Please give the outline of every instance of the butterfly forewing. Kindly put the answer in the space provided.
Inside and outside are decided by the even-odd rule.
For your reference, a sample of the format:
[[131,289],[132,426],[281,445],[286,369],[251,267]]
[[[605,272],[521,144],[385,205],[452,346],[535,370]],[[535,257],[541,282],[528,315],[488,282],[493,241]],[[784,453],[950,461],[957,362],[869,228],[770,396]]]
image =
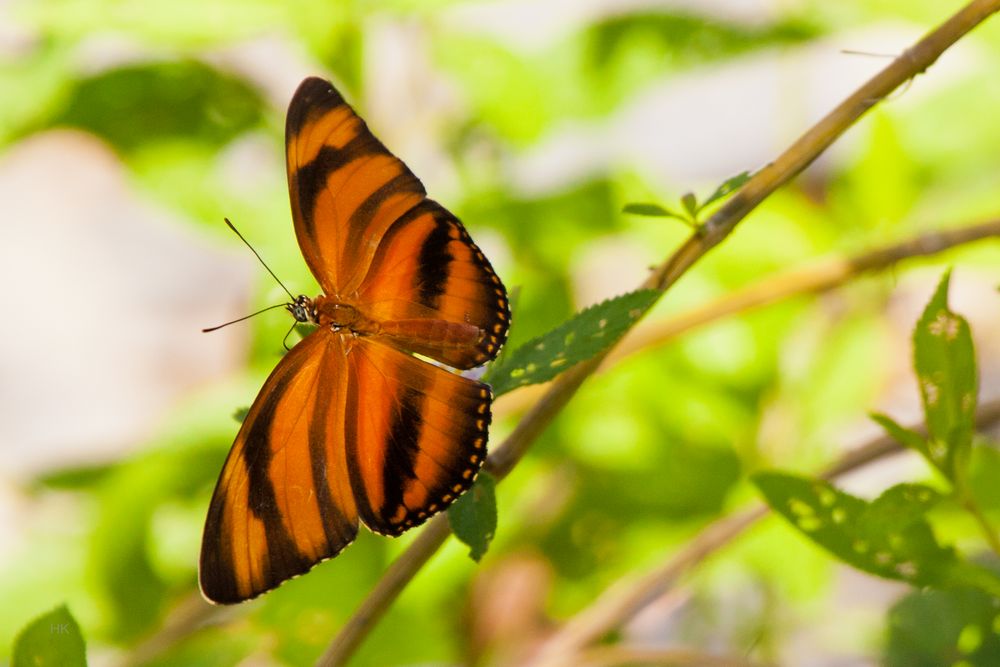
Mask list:
[[286,151],[290,198],[296,235],[307,264],[325,292],[331,295],[347,294],[354,290],[366,270],[380,238],[396,219],[424,199],[426,193],[421,183],[404,164],[384,147],[330,83],[317,78],[308,78],[299,86],[290,104],[286,124]]

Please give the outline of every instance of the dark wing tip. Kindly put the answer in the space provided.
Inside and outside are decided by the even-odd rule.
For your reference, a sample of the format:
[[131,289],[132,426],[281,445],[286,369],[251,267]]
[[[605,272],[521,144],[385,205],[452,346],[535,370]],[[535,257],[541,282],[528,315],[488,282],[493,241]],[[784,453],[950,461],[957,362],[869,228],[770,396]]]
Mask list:
[[302,126],[309,117],[315,114],[321,114],[346,103],[344,98],[331,82],[318,77],[307,77],[299,85],[292,97],[286,119],[286,133],[290,133],[294,129]]
[[344,99],[330,81],[317,77],[308,77],[301,82],[293,96],[293,103],[297,100],[302,100],[312,104],[322,104],[328,106],[335,106],[344,102]]
[[199,587],[202,596],[205,600],[214,605],[228,605],[235,604],[245,601],[248,597],[240,595],[233,578],[225,575],[217,569],[207,564],[205,554],[203,553],[198,579]]
[[270,572],[267,580],[262,586],[253,588],[249,593],[243,593],[239,590],[238,583],[230,571],[219,568],[203,550],[199,570],[198,584],[201,595],[211,605],[235,605],[251,601],[277,588],[286,582],[306,574],[316,566],[339,555],[346,547],[353,543],[357,533],[357,525],[345,540],[334,547],[329,548],[318,559],[302,562],[300,566],[286,572]]
[[200,592],[205,600],[216,605],[227,605],[239,603],[245,600],[246,596],[241,595],[238,589],[236,580],[232,574],[232,564],[226,561],[220,539],[211,537],[218,535],[218,529],[213,517],[214,505],[210,510],[203,537],[198,572],[198,580]]

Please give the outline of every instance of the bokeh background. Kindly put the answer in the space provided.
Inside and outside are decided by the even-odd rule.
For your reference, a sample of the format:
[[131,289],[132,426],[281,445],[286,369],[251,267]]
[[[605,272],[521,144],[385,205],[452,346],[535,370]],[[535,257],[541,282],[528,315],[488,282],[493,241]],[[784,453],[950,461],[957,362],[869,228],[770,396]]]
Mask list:
[[[634,288],[689,232],[675,221],[622,214],[627,202],[674,203],[687,190],[706,195],[728,176],[763,165],[896,53],[963,4],[949,0],[627,0],[363,1],[303,0],[7,0],[0,2],[0,279],[4,302],[0,352],[0,659],[17,630],[34,616],[65,601],[84,629],[92,664],[121,664],[177,614],[197,611],[196,560],[207,501],[237,426],[232,414],[249,403],[279,355],[289,318],[279,310],[208,335],[198,331],[286,298],[221,221],[228,215],[296,294],[318,292],[293,241],[283,162],[284,111],[293,89],[308,74],[332,78],[384,142],[410,165],[431,194],[460,216],[509,287],[519,287],[510,346],[543,332],[586,305]],[[590,381],[499,490],[500,525],[494,547],[479,566],[452,542],[413,583],[357,656],[357,665],[514,662],[540,638],[618,579],[660,563],[707,523],[756,497],[746,475],[765,466],[810,472],[878,432],[866,413],[884,410],[905,421],[920,415],[908,334],[945,266],[955,266],[952,306],[970,320],[978,343],[983,398],[1000,395],[1000,244],[992,240],[895,268],[818,297],[802,297],[720,322],[636,354]],[[803,176],[774,196],[678,285],[650,316],[648,326],[777,272],[931,231],[982,221],[1000,212],[1000,19],[978,30],[854,128]],[[892,618],[915,604],[909,590],[841,567],[778,519],[769,520],[698,568],[675,594],[653,605],[620,632],[627,641],[794,664],[910,664]],[[166,643],[151,664],[302,664],[314,660],[411,535],[394,541],[364,534],[345,554],[253,603],[227,610]],[[895,481],[929,477],[924,465],[903,456],[849,478],[847,488],[871,496]],[[529,403],[514,392],[499,403],[491,440],[498,443]],[[940,530],[976,550],[972,526],[944,515]],[[920,600],[928,642],[940,628],[932,601]]]

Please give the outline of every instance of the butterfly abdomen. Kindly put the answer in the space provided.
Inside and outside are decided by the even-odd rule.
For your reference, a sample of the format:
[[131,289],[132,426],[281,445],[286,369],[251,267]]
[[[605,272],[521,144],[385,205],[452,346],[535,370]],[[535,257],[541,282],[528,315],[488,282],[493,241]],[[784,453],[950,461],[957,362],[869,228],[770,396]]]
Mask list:
[[431,320],[406,319],[381,323],[381,333],[397,342],[401,346],[408,349],[429,346],[440,349],[452,349],[473,347],[482,341],[485,332],[475,325],[437,319]]
[[334,298],[321,295],[311,302],[318,314],[316,324],[337,329],[347,329],[359,335],[373,335],[386,337],[402,348],[418,352],[423,348],[444,349],[465,349],[475,347],[483,340],[485,333],[482,329],[472,324],[438,319],[404,319],[381,322],[367,316],[354,306],[339,301]]

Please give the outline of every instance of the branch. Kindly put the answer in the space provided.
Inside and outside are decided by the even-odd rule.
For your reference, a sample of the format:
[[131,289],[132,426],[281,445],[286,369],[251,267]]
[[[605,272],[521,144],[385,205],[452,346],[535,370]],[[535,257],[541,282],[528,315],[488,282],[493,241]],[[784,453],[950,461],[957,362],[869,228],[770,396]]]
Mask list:
[[802,266],[771,276],[705,304],[648,326],[639,325],[628,334],[608,360],[616,361],[642,350],[661,345],[692,329],[727,316],[748,311],[796,296],[822,293],[843,285],[864,273],[884,270],[906,259],[932,255],[960,245],[992,237],[1000,237],[1000,218],[973,225],[926,233],[848,257],[830,257],[808,260]]
[[761,664],[730,656],[719,656],[688,649],[658,649],[609,646],[596,648],[578,656],[575,664],[579,667],[632,667],[639,665],[646,667],[751,667]]
[[[1000,236],[1000,218],[970,226],[930,232],[848,257],[834,256],[807,260],[803,265],[763,279],[746,287],[726,294],[710,302],[660,320],[640,323],[624,337],[602,366],[603,370],[634,354],[660,346],[696,328],[731,315],[745,312],[797,296],[822,293],[846,284],[861,274],[884,270],[906,259],[932,255],[966,243]],[[532,385],[504,395],[498,402],[498,410],[508,414],[530,406],[547,387],[548,383],[541,385]]]
[[[1000,0],[974,0],[911,47],[866,83],[808,131],[774,161],[759,171],[662,264],[657,267],[640,287],[665,291],[701,258],[728,236],[738,224],[768,196],[803,170],[868,110],[901,85],[930,67],[944,51],[1000,8]],[[417,539],[397,560],[333,640],[317,663],[324,666],[341,665],[350,657],[402,590],[444,542],[450,532],[444,514],[431,521]],[[557,378],[533,408],[527,412],[507,439],[490,455],[483,467],[500,480],[509,473],[536,439],[607,356],[607,352],[573,367]]]
[[[604,592],[587,608],[578,613],[541,646],[529,667],[554,667],[575,664],[573,657],[586,646],[600,639],[632,618],[640,611],[663,595],[686,573],[733,540],[770,512],[762,503],[754,507],[710,524],[661,566],[636,579],[619,582]],[[886,456],[904,451],[899,443],[885,435],[849,452],[820,475],[821,479],[831,480],[852,472]],[[985,430],[1000,422],[1000,399],[985,404],[978,410],[976,420],[978,430]],[[911,425],[911,429],[926,435],[926,427],[923,423]]]

